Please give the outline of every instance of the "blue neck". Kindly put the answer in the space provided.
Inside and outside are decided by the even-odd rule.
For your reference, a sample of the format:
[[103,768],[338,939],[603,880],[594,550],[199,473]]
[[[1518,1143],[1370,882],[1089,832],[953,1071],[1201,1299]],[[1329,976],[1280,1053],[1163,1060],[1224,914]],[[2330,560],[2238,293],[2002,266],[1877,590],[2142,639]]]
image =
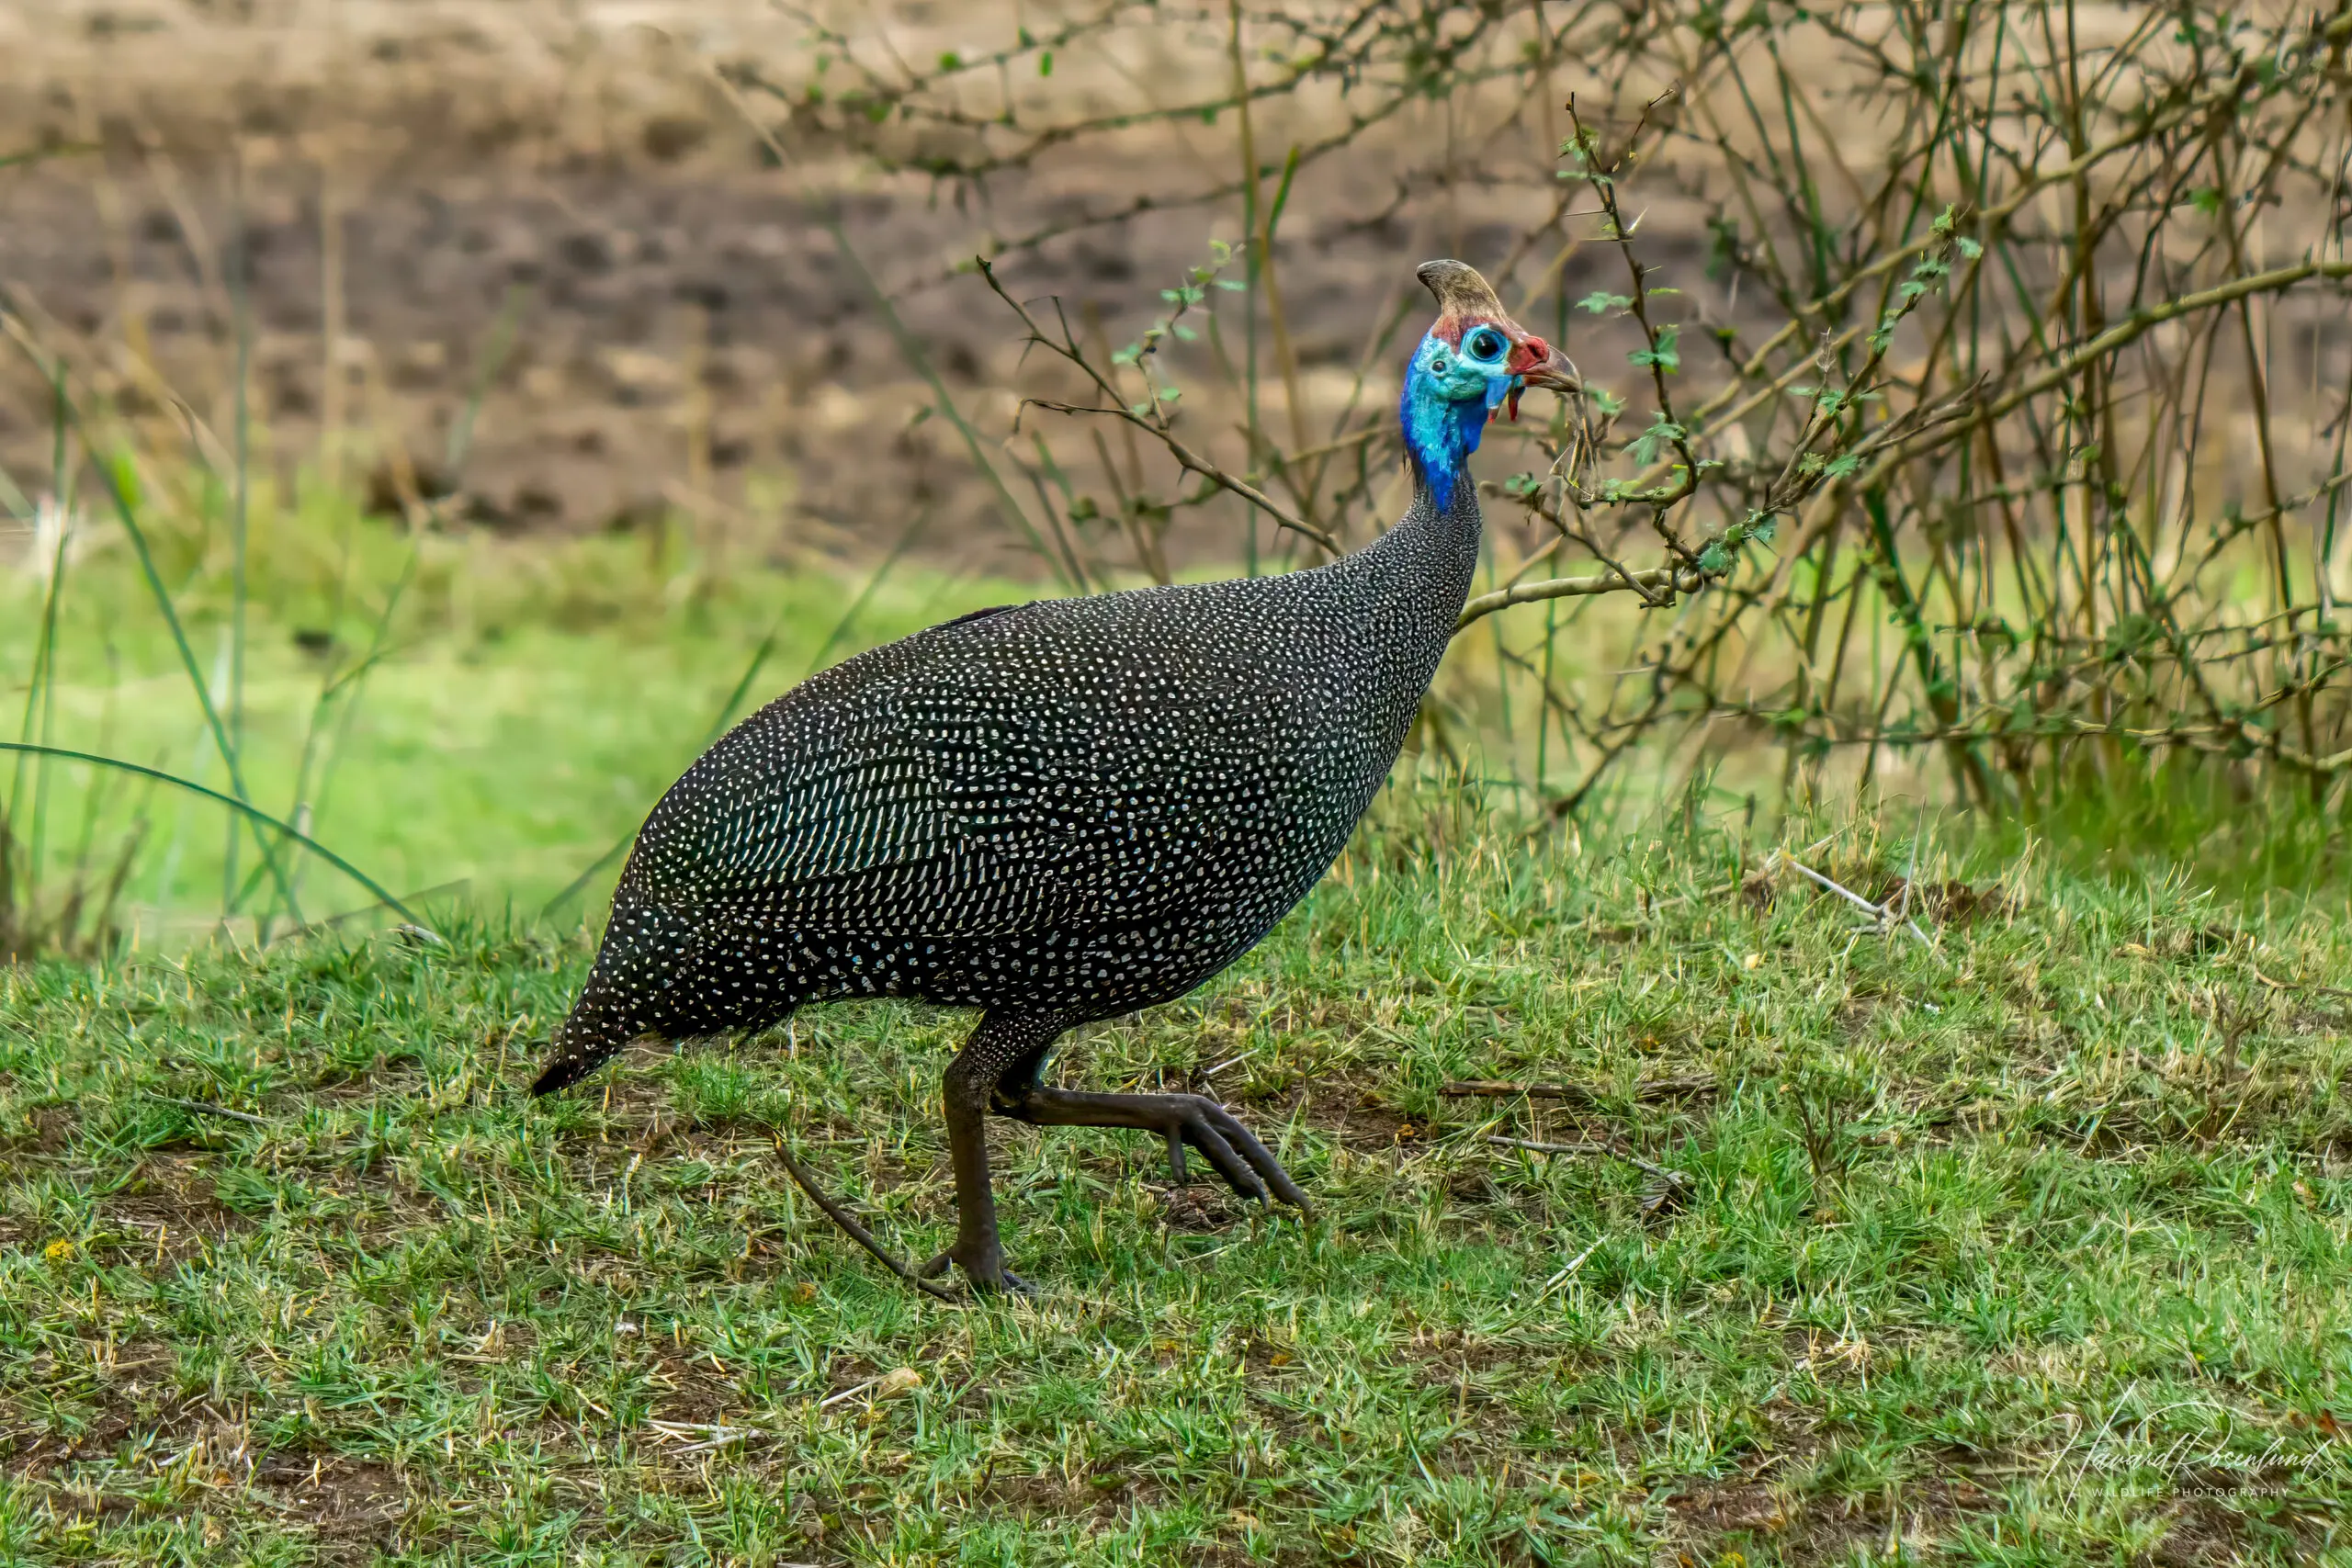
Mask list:
[[1467,478],[1467,457],[1476,449],[1491,411],[1508,390],[1509,383],[1498,378],[1490,382],[1482,378],[1467,388],[1457,374],[1451,388],[1429,368],[1432,352],[1443,355],[1445,346],[1439,340],[1427,339],[1409,370],[1398,406],[1406,449],[1419,479],[1441,513],[1450,506],[1456,486]]

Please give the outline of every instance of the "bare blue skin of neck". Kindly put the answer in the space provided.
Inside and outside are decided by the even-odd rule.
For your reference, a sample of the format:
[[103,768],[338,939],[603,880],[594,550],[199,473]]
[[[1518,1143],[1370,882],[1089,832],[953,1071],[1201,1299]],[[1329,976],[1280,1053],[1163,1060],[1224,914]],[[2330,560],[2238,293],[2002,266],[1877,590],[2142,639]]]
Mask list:
[[1476,449],[1488,418],[1512,389],[1516,378],[1470,360],[1433,332],[1421,341],[1407,377],[1399,409],[1407,450],[1421,481],[1440,512],[1448,508],[1457,486],[1467,479],[1467,458]]

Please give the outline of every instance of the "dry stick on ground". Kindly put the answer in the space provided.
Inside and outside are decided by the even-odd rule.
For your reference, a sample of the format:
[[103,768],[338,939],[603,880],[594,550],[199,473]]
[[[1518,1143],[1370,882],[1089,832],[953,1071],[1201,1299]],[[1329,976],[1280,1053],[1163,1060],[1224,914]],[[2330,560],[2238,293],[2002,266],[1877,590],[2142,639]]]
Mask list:
[[2352,999],[2352,990],[2308,981],[2279,981],[2264,975],[2257,969],[2252,969],[2253,976],[2264,986],[2273,989],[2304,991],[2341,999]]
[[[1883,931],[1894,925],[1898,918],[1893,909],[1872,902],[1821,874],[1792,859],[1784,859],[1783,863],[1826,889],[1839,895],[1871,916]],[[1901,923],[1927,947],[1930,953],[1948,963],[1916,920],[1903,917]]]
[[152,1099],[195,1113],[231,1120],[256,1127],[266,1127],[270,1124],[265,1118],[209,1102],[159,1094],[150,1093]]
[[676,1422],[655,1419],[647,1424],[665,1439],[673,1441],[697,1438],[674,1450],[678,1455],[712,1451],[724,1447],[755,1438],[772,1438],[781,1435],[767,1428],[751,1427],[731,1427],[718,1424]]
[[1487,1134],[1486,1141],[1491,1144],[1548,1154],[1584,1155],[1613,1155],[1617,1152],[1606,1144],[1594,1142],[1566,1143],[1530,1140],[1498,1134]]
[[1652,1178],[1678,1190],[1687,1190],[1693,1183],[1689,1174],[1657,1165],[1614,1144],[1595,1142],[1566,1144],[1521,1139],[1499,1134],[1486,1134],[1486,1141],[1490,1144],[1547,1154],[1582,1155],[1607,1155],[1632,1165]]
[[1521,1083],[1500,1080],[1458,1080],[1446,1082],[1439,1092],[1445,1097],[1460,1097],[1553,1099],[1588,1106],[1604,1105],[1612,1100],[1629,1098],[1636,1101],[1668,1099],[1689,1094],[1702,1093],[1718,1086],[1713,1075],[1694,1075],[1647,1080],[1635,1084],[1627,1095],[1617,1095],[1602,1089],[1566,1083]]

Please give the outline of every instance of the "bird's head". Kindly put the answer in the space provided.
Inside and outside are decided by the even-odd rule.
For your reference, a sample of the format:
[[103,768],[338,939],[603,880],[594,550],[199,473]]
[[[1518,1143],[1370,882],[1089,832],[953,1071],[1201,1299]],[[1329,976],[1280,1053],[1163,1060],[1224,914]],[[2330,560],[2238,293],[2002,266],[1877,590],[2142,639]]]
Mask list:
[[1574,367],[1555,347],[1514,323],[1487,283],[1473,267],[1455,260],[1438,260],[1422,264],[1417,275],[1436,298],[1441,312],[1415,351],[1399,405],[1407,447],[1416,470],[1441,507],[1446,504],[1486,423],[1504,412],[1516,419],[1521,395],[1531,386],[1567,393],[1581,387]]

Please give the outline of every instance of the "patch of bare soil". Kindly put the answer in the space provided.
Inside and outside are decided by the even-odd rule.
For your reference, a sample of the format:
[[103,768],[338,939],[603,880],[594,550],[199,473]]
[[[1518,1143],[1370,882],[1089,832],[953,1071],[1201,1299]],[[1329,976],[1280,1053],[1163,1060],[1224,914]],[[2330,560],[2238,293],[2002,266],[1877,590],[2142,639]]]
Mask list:
[[308,1526],[322,1561],[334,1564],[372,1562],[395,1547],[399,1523],[407,1508],[407,1490],[392,1469],[378,1462],[341,1456],[270,1453],[254,1466],[249,1484],[273,1500],[277,1511]]
[[[1030,570],[949,420],[915,423],[934,369],[989,442],[1011,434],[1023,344],[1013,315],[957,265],[997,238],[1069,225],[1066,236],[1007,257],[1005,285],[1024,299],[1055,295],[1109,347],[1165,310],[1159,292],[1240,228],[1232,203],[1151,211],[1115,226],[1087,220],[1143,193],[1206,189],[1229,154],[1230,128],[1182,130],[1074,162],[1006,168],[964,194],[915,176],[889,176],[774,116],[786,165],[708,68],[735,60],[789,75],[808,62],[806,36],[763,6],[630,6],[648,25],[526,1],[342,6],[324,30],[308,7],[263,0],[181,7],[71,3],[0,22],[0,154],[47,146],[56,157],[0,171],[0,282],[32,337],[75,365],[85,397],[122,409],[162,442],[188,442],[218,464],[233,428],[233,363],[246,339],[259,460],[286,476],[332,468],[385,513],[446,495],[448,517],[510,533],[645,530],[668,513],[761,554],[879,553],[921,516],[927,548],[1002,570]],[[1283,219],[1285,320],[1309,403],[1337,409],[1384,318],[1414,293],[1411,266],[1442,251],[1494,265],[1543,202],[1492,179],[1408,190],[1429,127],[1400,122],[1300,179]],[[44,488],[53,426],[40,371],[20,355],[0,370],[0,461],[28,491]],[[908,4],[891,13],[906,48],[987,26],[970,13]],[[1162,79],[1221,66],[1221,47],[1169,33]],[[1544,164],[1534,126],[1487,161]],[[1091,436],[1069,427],[1074,461],[1093,462]],[[1103,88],[1077,82],[1074,102],[1099,110]],[[1698,249],[1662,232],[1654,260]],[[1598,255],[1571,259],[1571,277],[1613,264]]]
[[103,1201],[99,1209],[112,1235],[101,1244],[122,1253],[168,1260],[191,1256],[220,1242],[232,1232],[249,1227],[252,1222],[220,1201],[208,1163],[164,1155],[148,1162],[129,1187]]

